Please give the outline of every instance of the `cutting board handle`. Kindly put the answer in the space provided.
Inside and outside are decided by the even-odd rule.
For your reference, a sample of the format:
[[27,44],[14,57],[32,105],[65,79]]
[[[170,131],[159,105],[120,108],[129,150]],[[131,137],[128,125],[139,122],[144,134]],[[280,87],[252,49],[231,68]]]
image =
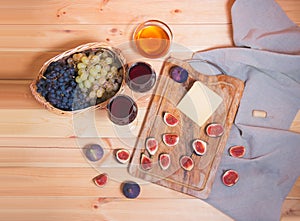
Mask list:
[[[191,58],[187,59],[184,59],[183,61],[188,63],[190,64],[194,62],[201,62],[209,65],[216,69],[218,69],[216,70],[220,73],[218,73],[217,74],[221,74],[227,75],[226,71],[223,69],[218,65],[210,61],[204,59],[196,58]],[[212,73],[212,74],[209,75],[216,75],[216,74],[216,73]]]

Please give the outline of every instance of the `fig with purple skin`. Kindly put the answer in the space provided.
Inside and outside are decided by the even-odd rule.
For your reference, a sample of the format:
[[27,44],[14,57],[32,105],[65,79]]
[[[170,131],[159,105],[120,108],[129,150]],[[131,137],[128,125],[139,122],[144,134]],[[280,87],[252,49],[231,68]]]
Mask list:
[[92,144],[85,146],[83,149],[83,151],[88,160],[92,161],[94,162],[99,160],[103,157],[104,153],[104,151],[102,147],[100,145],[96,144]]
[[192,146],[194,150],[197,155],[201,156],[205,154],[207,149],[207,143],[204,141],[200,139],[197,139],[192,142]]
[[241,158],[244,156],[246,151],[244,146],[236,145],[237,146],[233,146],[229,148],[229,152],[230,156]]
[[118,161],[119,162],[123,164],[127,163],[129,160],[130,156],[130,152],[128,150],[124,149],[120,149],[116,151],[116,158]]
[[224,129],[222,125],[218,123],[213,123],[209,124],[206,128],[206,134],[211,137],[218,137],[222,135],[223,135],[224,131]]
[[183,82],[187,81],[188,78],[188,74],[187,70],[181,67],[177,66],[173,66],[170,70],[170,75],[173,80],[179,83],[183,83]]
[[173,115],[171,113],[165,112],[163,118],[165,124],[171,127],[174,127],[178,124],[179,120]]
[[166,133],[168,134],[163,134],[162,138],[164,143],[168,146],[174,146],[178,144],[179,140],[179,136],[175,134]]
[[188,156],[182,156],[180,159],[180,165],[183,169],[187,171],[191,171],[192,170],[194,166],[194,162],[192,158]]
[[225,185],[230,187],[231,186],[235,185],[239,179],[239,173],[238,175],[237,171],[233,170],[227,170],[222,176],[222,181],[224,184]]
[[152,155],[152,156],[157,152],[158,148],[158,143],[156,139],[152,137],[150,137],[146,139],[146,143],[145,144],[146,148],[150,155]]
[[123,193],[126,198],[133,199],[138,197],[140,193],[140,188],[139,184],[133,181],[125,181],[122,185],[122,191]]
[[140,164],[142,169],[146,171],[152,169],[152,160],[147,156],[143,153],[141,155],[141,160]]
[[166,153],[163,153],[159,155],[159,164],[162,169],[165,170],[169,168],[171,162],[170,155]]
[[94,178],[93,177],[93,181],[98,187],[102,187],[105,186],[105,185],[108,181],[108,175],[106,173],[102,173],[104,174],[101,174],[97,176]]

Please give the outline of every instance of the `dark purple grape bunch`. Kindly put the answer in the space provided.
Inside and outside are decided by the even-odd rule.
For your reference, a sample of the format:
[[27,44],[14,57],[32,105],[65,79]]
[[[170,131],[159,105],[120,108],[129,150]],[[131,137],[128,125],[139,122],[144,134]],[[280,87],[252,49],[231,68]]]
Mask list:
[[65,61],[56,61],[51,63],[43,74],[43,75],[37,83],[37,92],[42,96],[53,106],[61,110],[67,111],[71,111],[75,109],[81,109],[87,106],[84,102],[79,102],[84,100],[81,93],[75,93],[81,90],[76,90],[77,84],[75,79],[78,74],[73,64],[69,64]]

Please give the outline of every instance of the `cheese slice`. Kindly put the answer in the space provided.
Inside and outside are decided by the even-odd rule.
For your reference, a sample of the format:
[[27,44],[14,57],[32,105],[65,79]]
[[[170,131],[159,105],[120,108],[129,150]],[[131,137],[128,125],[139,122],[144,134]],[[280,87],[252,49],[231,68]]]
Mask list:
[[222,102],[224,100],[219,95],[210,89],[205,85],[199,81],[195,81],[193,85],[190,89],[180,101],[177,106],[178,109],[182,112],[188,117],[201,127],[215,111]]

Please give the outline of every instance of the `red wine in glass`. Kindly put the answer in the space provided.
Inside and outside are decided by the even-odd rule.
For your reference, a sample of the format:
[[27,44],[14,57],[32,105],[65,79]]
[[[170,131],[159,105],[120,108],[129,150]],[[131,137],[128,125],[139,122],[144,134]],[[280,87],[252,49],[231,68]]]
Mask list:
[[125,80],[130,89],[134,91],[142,93],[145,92],[149,91],[154,85],[156,81],[156,74],[152,67],[147,63],[143,62],[137,62],[135,63],[129,67],[128,71],[127,71]]
[[110,101],[107,106],[108,114],[110,120],[114,123],[118,125],[126,125],[132,122],[136,118],[138,109],[136,104],[133,100],[133,99],[126,95],[118,95],[113,98]]

